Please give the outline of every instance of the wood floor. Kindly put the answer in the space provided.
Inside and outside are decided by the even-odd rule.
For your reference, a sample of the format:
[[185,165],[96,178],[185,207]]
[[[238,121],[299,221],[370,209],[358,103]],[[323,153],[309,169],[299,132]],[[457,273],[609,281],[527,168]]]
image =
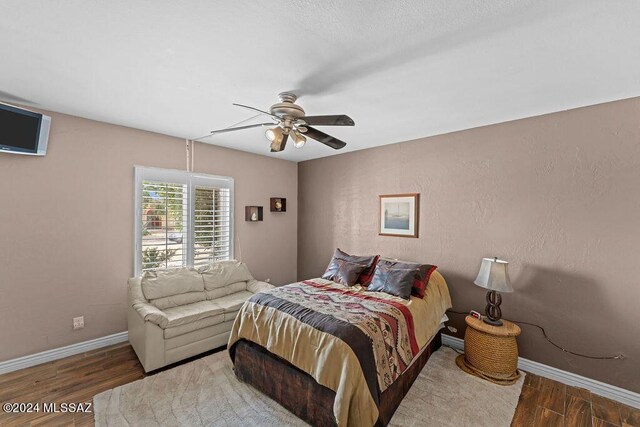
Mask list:
[[591,393],[587,390],[570,386],[542,377],[527,373],[516,411],[511,426],[586,426],[601,427],[620,426],[624,427],[631,426],[640,427],[640,410],[625,405]]
[[[127,343],[104,348],[0,376],[0,404],[8,402],[17,403],[35,402],[46,403],[81,403],[92,402],[92,397],[101,392],[143,378],[145,374],[131,346]],[[593,394],[586,390],[572,387],[528,373],[511,426],[601,426],[640,427],[640,411]],[[93,413],[50,413],[36,412],[24,414],[6,413],[0,409],[0,426],[93,426]]]

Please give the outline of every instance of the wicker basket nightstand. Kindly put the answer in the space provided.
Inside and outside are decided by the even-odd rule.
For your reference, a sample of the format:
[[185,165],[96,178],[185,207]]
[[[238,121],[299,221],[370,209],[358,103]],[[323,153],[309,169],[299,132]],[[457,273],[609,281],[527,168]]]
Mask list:
[[511,322],[503,320],[503,326],[493,326],[471,316],[466,316],[465,321],[467,325],[464,342],[465,354],[456,358],[457,365],[466,372],[488,380],[496,384],[507,385],[515,383],[520,376],[517,366],[518,362],[518,351],[516,339],[521,331],[519,326]]

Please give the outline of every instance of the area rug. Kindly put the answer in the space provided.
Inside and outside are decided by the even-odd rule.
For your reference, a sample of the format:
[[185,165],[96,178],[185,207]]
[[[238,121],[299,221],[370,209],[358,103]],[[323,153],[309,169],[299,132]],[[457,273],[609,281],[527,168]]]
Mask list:
[[[302,426],[307,425],[278,404],[251,387],[236,380],[227,352],[219,352],[143,379],[99,394],[94,397],[95,422],[99,426]],[[393,417],[390,426],[509,426],[516,408],[524,378],[520,378],[516,384],[509,386],[499,386],[467,374],[458,368],[455,362],[456,353],[451,349],[444,347],[433,354]]]

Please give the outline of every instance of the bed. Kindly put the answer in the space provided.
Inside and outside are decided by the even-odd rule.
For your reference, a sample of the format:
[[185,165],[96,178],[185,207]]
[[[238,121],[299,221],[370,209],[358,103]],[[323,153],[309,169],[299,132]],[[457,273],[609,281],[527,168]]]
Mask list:
[[412,296],[409,301],[381,292],[370,292],[359,286],[348,287],[325,279],[314,279],[295,283],[255,295],[244,304],[237,316],[230,336],[229,349],[236,376],[275,400],[303,420],[315,426],[361,426],[386,425],[429,358],[441,345],[440,330],[451,302],[446,282],[435,270],[430,276],[423,299]]

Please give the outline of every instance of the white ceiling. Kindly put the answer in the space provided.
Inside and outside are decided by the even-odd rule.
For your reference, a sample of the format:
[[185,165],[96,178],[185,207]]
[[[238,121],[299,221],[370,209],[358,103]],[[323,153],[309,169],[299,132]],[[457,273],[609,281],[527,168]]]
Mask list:
[[252,113],[231,105],[232,101],[267,109],[282,90],[294,90],[309,115],[347,113],[357,122],[355,127],[321,129],[349,143],[339,152],[311,140],[302,150],[289,145],[284,153],[270,154],[261,128],[217,136],[204,140],[213,144],[298,161],[640,95],[640,0],[507,0],[303,1],[181,1],[155,0],[99,1],[3,0],[0,4],[0,96],[3,100],[185,138],[194,138],[251,117]]

